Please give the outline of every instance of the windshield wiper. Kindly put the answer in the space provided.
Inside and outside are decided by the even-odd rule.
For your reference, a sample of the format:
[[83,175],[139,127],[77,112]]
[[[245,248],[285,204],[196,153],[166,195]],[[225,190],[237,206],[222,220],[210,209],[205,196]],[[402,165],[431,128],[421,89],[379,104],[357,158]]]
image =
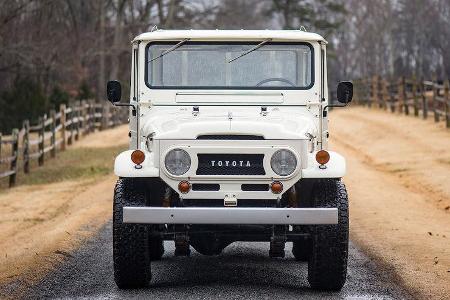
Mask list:
[[180,47],[185,43],[190,40],[190,38],[186,38],[176,44],[170,48],[161,53],[160,55],[148,61],[149,62],[151,62],[162,57],[163,56],[175,50]]
[[273,39],[272,38],[268,38],[260,43],[254,47],[246,51],[240,55],[228,61],[228,63],[230,63],[252,52],[258,49],[268,42],[269,42]]

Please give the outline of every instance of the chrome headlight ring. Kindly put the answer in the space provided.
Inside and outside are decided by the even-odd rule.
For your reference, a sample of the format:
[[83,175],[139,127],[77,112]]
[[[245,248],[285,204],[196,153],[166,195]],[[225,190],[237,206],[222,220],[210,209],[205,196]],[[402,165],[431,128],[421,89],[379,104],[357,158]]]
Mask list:
[[185,150],[178,148],[170,150],[166,155],[165,158],[165,167],[166,169],[171,175],[180,176],[186,173],[189,169],[191,165],[191,159],[189,155]]
[[297,167],[297,159],[295,155],[292,151],[285,149],[280,149],[275,152],[272,156],[271,161],[271,167],[272,169],[277,175],[282,176],[286,176],[290,175],[294,172]]

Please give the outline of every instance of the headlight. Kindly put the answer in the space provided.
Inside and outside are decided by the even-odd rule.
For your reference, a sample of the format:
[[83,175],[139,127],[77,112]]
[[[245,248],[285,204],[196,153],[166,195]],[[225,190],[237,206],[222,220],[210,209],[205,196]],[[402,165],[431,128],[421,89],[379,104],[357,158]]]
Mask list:
[[292,174],[296,168],[297,164],[297,161],[295,155],[290,151],[285,149],[281,149],[281,150],[276,151],[273,155],[271,159],[271,166],[273,171],[278,175],[282,176],[286,176]]
[[189,169],[191,165],[191,160],[189,155],[185,150],[181,149],[174,149],[170,151],[166,154],[165,161],[165,166],[169,173],[173,175],[177,175],[177,176],[185,174]]

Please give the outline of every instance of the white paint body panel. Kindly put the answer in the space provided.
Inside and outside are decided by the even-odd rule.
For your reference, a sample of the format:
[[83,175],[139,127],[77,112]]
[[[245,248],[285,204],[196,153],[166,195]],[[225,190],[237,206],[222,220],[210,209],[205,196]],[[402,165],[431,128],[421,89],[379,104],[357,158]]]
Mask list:
[[[321,116],[321,110],[328,102],[328,93],[326,76],[321,73],[321,51],[325,51],[326,41],[319,35],[296,30],[291,31],[253,30],[159,30],[154,32],[141,34],[133,42],[133,65],[133,70],[131,94],[130,101],[138,106],[137,117],[130,114],[131,150],[125,151],[116,157],[114,169],[116,175],[122,177],[159,177],[177,193],[180,180],[187,180],[191,183],[220,183],[220,191],[192,191],[179,197],[186,199],[223,199],[228,196],[240,199],[278,199],[283,194],[274,194],[270,191],[241,191],[241,184],[269,184],[276,180],[282,182],[285,192],[302,178],[339,178],[345,175],[346,168],[345,159],[337,153],[330,151],[330,161],[321,169],[315,159],[315,154],[318,150],[327,148],[327,118]],[[309,42],[313,48],[314,70],[313,77],[314,84],[310,89],[262,90],[151,89],[147,86],[144,79],[146,46],[153,41],[179,41],[186,38],[196,41],[259,41],[270,38],[274,41],[299,42]],[[234,175],[196,175],[198,153],[255,153],[264,154],[264,163],[265,175],[250,176]],[[168,173],[164,165],[164,159],[167,152],[175,148],[183,148],[191,156],[191,168],[181,176],[174,176]],[[297,160],[297,167],[291,175],[283,177],[275,174],[270,167],[271,156],[277,149],[288,149],[295,153]],[[263,137],[263,140],[201,140],[196,138],[201,135],[254,135]],[[138,169],[131,160],[131,151],[138,148],[146,153],[146,159]],[[323,69],[326,75],[326,63]],[[198,112],[193,110],[198,106]]]
[[321,36],[315,33],[307,32],[299,30],[159,30],[151,32],[143,33],[137,36],[132,42],[141,41],[150,41],[173,40],[180,40],[188,38],[191,39],[208,41],[227,40],[244,40],[248,41],[266,39],[270,38],[276,41],[310,41],[315,42],[320,41],[326,43],[325,39]]
[[185,104],[198,105],[206,103],[210,104],[219,105],[241,103],[250,103],[259,105],[268,104],[276,105],[284,102],[284,97],[283,93],[272,93],[268,92],[264,93],[212,93],[214,92],[206,93],[184,92],[180,92],[176,94],[175,102]]

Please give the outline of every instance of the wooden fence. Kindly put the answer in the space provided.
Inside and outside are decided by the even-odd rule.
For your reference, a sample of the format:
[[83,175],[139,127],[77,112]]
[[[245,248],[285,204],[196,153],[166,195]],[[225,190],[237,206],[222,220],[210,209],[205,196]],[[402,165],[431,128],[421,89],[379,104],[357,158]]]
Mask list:
[[404,78],[404,77],[394,80],[385,79],[379,76],[372,76],[374,77],[354,80],[354,88],[355,102],[370,107],[375,106],[383,109],[415,116],[427,119],[430,114],[433,114],[435,122],[446,121],[446,127],[450,129],[450,109],[449,80],[441,81],[434,80],[430,81]]
[[73,144],[83,136],[93,132],[97,129],[101,130],[116,126],[127,122],[128,114],[128,110],[123,108],[116,108],[110,105],[97,103],[93,101],[80,101],[75,105],[67,107],[64,104],[60,106],[59,111],[51,110],[49,116],[45,115],[39,118],[38,123],[32,126],[28,120],[24,121],[21,129],[13,129],[11,135],[5,136],[0,133],[0,179],[5,178],[9,178],[9,187],[13,187],[16,182],[16,177],[19,172],[19,168],[23,168],[23,173],[26,174],[30,173],[30,165],[33,160],[37,161],[38,166],[42,166],[47,158],[51,158],[55,157],[57,151],[64,151],[67,145]]

